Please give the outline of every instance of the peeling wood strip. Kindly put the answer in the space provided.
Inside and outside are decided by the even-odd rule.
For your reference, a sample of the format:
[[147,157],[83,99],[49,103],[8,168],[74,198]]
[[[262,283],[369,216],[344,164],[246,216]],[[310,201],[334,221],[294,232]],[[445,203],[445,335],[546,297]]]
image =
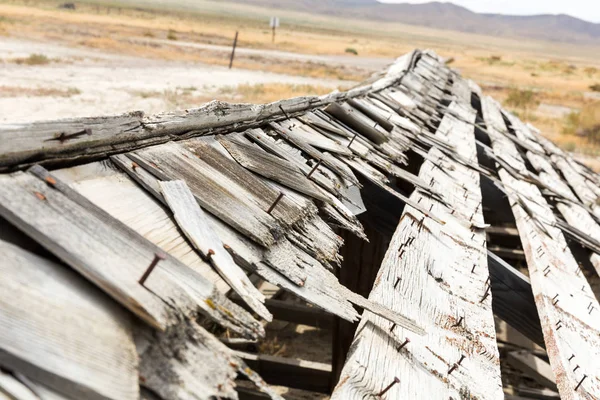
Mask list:
[[272,316],[264,305],[265,298],[254,286],[247,276],[234,262],[221,240],[214,231],[205,215],[204,211],[200,208],[188,187],[183,181],[170,181],[168,182],[160,182],[161,191],[167,203],[173,212],[176,221],[194,246],[219,272],[236,293],[261,317],[267,321],[272,321]]

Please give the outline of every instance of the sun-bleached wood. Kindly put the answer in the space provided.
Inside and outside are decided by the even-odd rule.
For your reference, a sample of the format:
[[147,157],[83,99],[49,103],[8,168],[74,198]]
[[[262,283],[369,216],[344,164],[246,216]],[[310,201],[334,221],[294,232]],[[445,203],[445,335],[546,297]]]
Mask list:
[[[505,168],[499,168],[499,175],[507,191],[527,261],[532,288],[544,334],[548,355],[561,397],[568,400],[600,398],[600,383],[597,378],[600,374],[600,320],[597,314],[600,307],[589,285],[567,245],[563,232],[551,225],[555,220],[552,211],[536,185],[514,178]],[[509,133],[497,103],[489,97],[483,97],[482,102],[483,115],[490,135],[494,152],[517,171],[526,171],[526,167],[513,141],[506,138]]]
[[166,202],[173,212],[175,220],[193,245],[219,272],[232,288],[259,316],[268,321],[272,321],[272,316],[264,305],[264,295],[256,289],[245,273],[236,265],[231,256],[224,247],[223,243],[212,228],[204,212],[197,203],[192,193],[183,181],[160,182],[160,188]]
[[0,266],[0,364],[59,391],[72,398],[103,399],[137,399],[139,395],[136,348],[133,340],[131,317],[107,296],[69,268],[28,252],[16,246],[0,241],[0,253],[3,257]]
[[[485,235],[481,230],[469,231],[448,214],[448,224],[442,226],[407,205],[378,275],[370,299],[413,317],[427,332],[425,336],[417,337],[401,329],[370,315],[361,322],[337,387],[333,395],[333,399],[355,399],[376,395],[397,377],[401,380],[387,392],[384,398],[414,399],[419,398],[438,399],[451,397],[460,398],[467,392],[469,396],[488,399],[502,399],[503,395],[501,387],[498,352],[495,342],[495,329],[489,296],[485,296],[488,276],[485,247]],[[445,174],[428,161],[422,165],[419,177],[439,188],[451,199],[458,217],[482,222],[479,185],[479,176],[466,168],[448,159],[453,168]],[[437,134],[448,138],[465,157],[477,160],[473,127],[450,116],[445,116]],[[442,211],[445,206],[421,193],[415,192],[410,199],[428,209]],[[475,113],[455,106],[456,111],[469,120],[474,120]],[[445,157],[438,150],[432,149],[434,157]],[[399,349],[407,337],[411,341]],[[458,367],[450,372],[454,365],[459,363]]]

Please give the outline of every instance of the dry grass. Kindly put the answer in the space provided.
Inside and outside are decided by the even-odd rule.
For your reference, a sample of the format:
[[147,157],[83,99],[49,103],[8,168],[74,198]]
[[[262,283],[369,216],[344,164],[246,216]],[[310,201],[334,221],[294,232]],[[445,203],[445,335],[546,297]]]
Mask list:
[[13,86],[0,86],[0,97],[10,98],[19,97],[69,97],[77,95],[81,93],[79,89],[75,88],[60,89],[54,88],[32,88]]
[[310,85],[299,85],[276,83],[268,84],[256,84],[254,85],[244,84],[234,87],[223,88],[214,94],[208,95],[201,92],[195,87],[177,88],[160,92],[156,91],[134,91],[130,93],[143,98],[159,98],[165,101],[169,109],[173,110],[177,109],[194,108],[213,100],[218,100],[233,103],[241,103],[264,104],[274,102],[286,98],[314,95],[322,95],[331,92],[331,89],[325,87]]
[[30,66],[45,65],[50,63],[52,61],[48,57],[42,54],[31,54],[31,55],[25,58],[17,58],[12,61],[16,63],[17,64],[28,65]]

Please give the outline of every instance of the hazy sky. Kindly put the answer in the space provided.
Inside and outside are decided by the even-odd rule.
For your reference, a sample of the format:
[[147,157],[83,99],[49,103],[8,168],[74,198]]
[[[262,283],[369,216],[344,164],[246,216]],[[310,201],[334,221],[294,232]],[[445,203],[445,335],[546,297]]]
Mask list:
[[[557,14],[561,13],[568,14],[583,19],[594,22],[600,22],[600,0],[453,0],[452,2],[477,12],[498,13],[520,15],[543,14]],[[433,0],[380,0],[378,1],[389,3],[425,3]]]

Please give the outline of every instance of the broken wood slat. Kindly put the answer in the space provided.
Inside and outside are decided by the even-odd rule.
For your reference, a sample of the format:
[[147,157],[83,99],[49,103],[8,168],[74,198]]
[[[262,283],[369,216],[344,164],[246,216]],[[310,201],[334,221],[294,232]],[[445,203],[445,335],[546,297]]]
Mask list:
[[[594,313],[598,311],[600,307],[578,265],[567,246],[563,233],[555,227],[541,223],[536,218],[541,218],[554,222],[552,210],[535,185],[516,179],[501,167],[499,174],[509,197],[527,260],[533,292],[541,322],[551,366],[556,377],[558,388],[562,398],[569,399],[600,398],[600,385],[595,378],[600,374],[600,320]],[[488,96],[482,99],[483,113],[494,151],[509,161],[515,170],[526,170],[525,165],[513,142],[504,137],[509,134],[498,105]]]
[[266,355],[258,355],[241,352],[235,352],[236,355],[241,358],[270,384],[294,388],[322,393],[329,393],[332,379],[331,366],[327,364],[302,360]]
[[374,143],[380,145],[390,139],[386,135],[385,130],[381,131],[377,129],[377,123],[373,121],[348,105],[339,103],[332,103],[323,110],[329,114],[363,135]]
[[[108,162],[97,162],[89,164],[53,171],[53,175],[68,185],[100,208],[150,241],[211,282],[222,293],[226,293],[232,289],[194,250],[171,216],[167,208],[161,206],[164,202],[157,183],[156,188],[158,195],[153,198],[113,165]],[[149,173],[142,168],[134,166],[133,162],[123,154],[111,157],[113,164],[122,164],[122,168],[132,176],[134,180]]]
[[519,232],[516,228],[500,226],[490,226],[486,228],[486,233],[491,234],[489,235],[510,236],[519,236]]
[[[207,216],[221,241],[228,245],[233,257],[236,262],[251,271],[256,273],[266,280],[293,293],[319,307],[352,322],[358,318],[358,314],[352,307],[349,302],[356,303],[361,307],[365,308],[392,320],[396,323],[418,332],[422,329],[406,318],[356,296],[345,289],[337,280],[334,275],[329,272],[316,260],[285,241],[281,241],[266,251],[249,242],[246,238],[242,237],[225,224],[213,217]],[[137,174],[137,180],[155,196],[160,196],[158,183],[152,183],[157,179],[149,175]],[[323,225],[314,232],[306,231],[306,235],[314,238],[321,235],[327,225]],[[301,271],[303,275],[297,283],[296,274]],[[309,229],[310,225],[304,227]]]
[[315,130],[309,125],[304,125],[304,123],[297,119],[287,120],[278,122],[279,126],[285,129],[287,134],[293,135],[298,140],[300,140],[312,146],[321,150],[348,156],[352,156],[352,151],[346,147]]
[[274,400],[283,400],[282,397],[273,392],[256,372],[249,368],[245,362],[213,335],[193,320],[181,320],[177,326],[169,328],[164,332],[154,332],[145,327],[140,327],[136,333],[136,342],[140,356],[139,380],[141,385],[157,394],[163,399],[187,399],[210,400],[217,398],[235,398],[235,379],[239,374],[254,382],[256,386]]
[[495,314],[539,346],[545,347],[542,330],[529,279],[488,249],[488,257],[487,261],[490,274],[492,293],[492,307]]
[[383,128],[389,132],[393,131],[394,125],[390,123],[388,118],[382,114],[379,110],[363,99],[355,98],[347,101],[347,104],[360,111],[368,117],[375,121]]
[[307,195],[313,198],[326,202],[330,202],[330,199],[322,193],[318,187],[302,173],[300,169],[288,161],[272,155],[258,148],[248,145],[237,140],[223,137],[218,140],[238,163],[244,167],[262,176],[273,180],[299,192]]
[[19,247],[0,241],[1,258],[0,267],[0,365],[36,380],[73,398],[102,399],[135,399],[139,398],[137,359],[130,316],[109,298],[76,273],[66,267],[23,250]]
[[338,167],[336,163],[331,161],[334,157],[330,154],[322,152],[299,137],[292,133],[292,131],[286,129],[279,124],[275,123],[271,123],[270,125],[275,131],[279,135],[291,144],[304,152],[313,159],[329,168],[341,177],[355,184],[359,184],[359,181],[353,181],[353,175],[347,174],[345,170]]
[[514,249],[497,246],[488,246],[488,249],[503,259],[521,261],[526,260],[524,251],[519,249]]
[[[283,233],[282,227],[266,212],[268,207],[262,209],[247,198],[248,194],[205,162],[179,144],[173,143],[163,144],[137,151],[128,155],[139,165],[162,180],[182,179],[187,183],[200,205],[206,210],[256,242],[267,247],[273,244]],[[278,193],[270,190],[272,201],[277,197]]]
[[[175,322],[178,313],[190,314],[201,311],[223,325],[241,334],[253,337],[262,335],[262,327],[251,316],[219,294],[211,283],[176,260],[98,207],[40,167],[35,167],[28,173],[18,173],[2,176],[0,180],[0,214],[69,265],[101,288],[124,306],[153,327],[164,329]],[[151,264],[154,269],[148,274]],[[141,285],[142,276],[146,278]],[[161,262],[158,257],[164,258]]]
[[[437,224],[412,207],[407,205],[387,252],[369,298],[415,319],[427,331],[423,337],[412,335],[399,327],[368,314],[361,321],[338,385],[333,394],[332,399],[360,399],[376,395],[389,388],[384,398],[460,398],[466,390],[472,398],[503,399],[491,303],[486,283],[488,275],[483,231],[470,231],[452,217],[446,225]],[[419,176],[426,181],[435,180],[435,185],[451,198],[460,217],[474,215],[474,221],[482,221],[478,176],[466,168],[448,159],[455,169],[446,174],[427,161],[423,163]],[[447,115],[439,130],[468,158],[477,157],[473,128]],[[444,206],[435,200],[416,192],[411,197],[412,201],[434,211],[443,210]],[[475,119],[475,113],[458,110],[468,119]],[[431,149],[436,157],[444,157],[438,150]],[[397,378],[400,382],[389,387]]]
[[550,366],[547,362],[531,354],[530,352],[524,350],[522,351],[513,351],[508,353],[506,359],[508,364],[524,373],[541,385],[549,389],[557,390],[554,375]]
[[160,182],[160,188],[166,202],[174,214],[174,218],[195,248],[213,265],[232,288],[250,307],[254,312],[267,321],[272,321],[272,316],[264,305],[264,296],[257,290],[244,272],[237,266],[212,228],[204,212],[199,206],[184,181],[170,181],[168,182]]
[[273,315],[273,319],[298,324],[310,326],[325,330],[331,329],[333,325],[333,315],[318,308],[287,301],[272,299],[267,299],[265,302],[266,307]]

